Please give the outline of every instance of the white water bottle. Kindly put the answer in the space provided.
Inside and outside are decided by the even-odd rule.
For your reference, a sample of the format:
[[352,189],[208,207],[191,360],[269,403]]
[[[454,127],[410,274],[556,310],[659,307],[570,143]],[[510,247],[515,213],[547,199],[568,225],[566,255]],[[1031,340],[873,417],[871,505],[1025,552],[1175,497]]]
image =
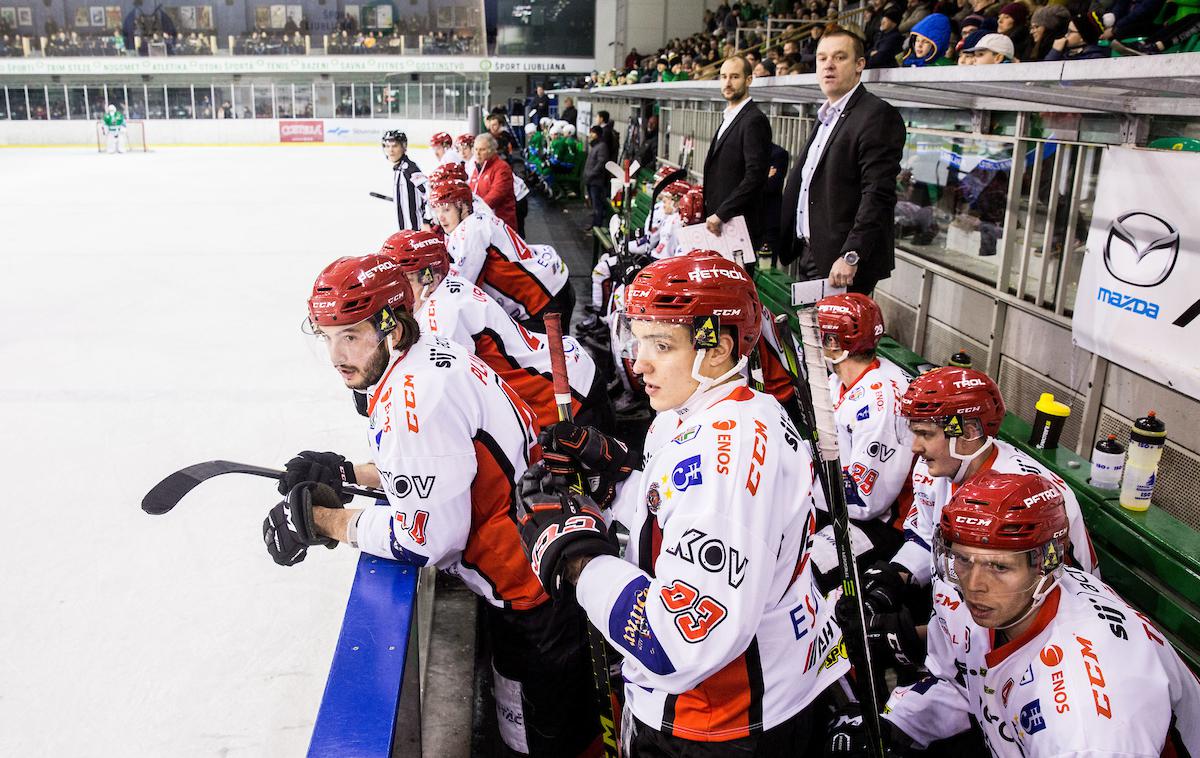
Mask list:
[[1156,482],[1158,465],[1161,458],[1166,438],[1166,427],[1152,409],[1146,417],[1139,418],[1132,426],[1120,497],[1121,506],[1132,511],[1144,511],[1149,508],[1154,487]]
[[1115,490],[1120,489],[1124,467],[1125,449],[1116,439],[1116,435],[1112,434],[1096,442],[1093,452],[1090,484],[1098,489]]

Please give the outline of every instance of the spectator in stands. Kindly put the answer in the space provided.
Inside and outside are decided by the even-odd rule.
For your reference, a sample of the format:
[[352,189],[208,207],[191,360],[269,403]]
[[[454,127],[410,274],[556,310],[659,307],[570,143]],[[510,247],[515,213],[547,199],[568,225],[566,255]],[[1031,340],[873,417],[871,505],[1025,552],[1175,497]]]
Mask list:
[[1055,40],[1065,35],[1070,21],[1070,13],[1064,5],[1049,5],[1038,8],[1034,13],[1031,20],[1030,31],[1033,42],[1032,48],[1029,54],[1023,61],[1039,61],[1044,60],[1050,51]]
[[634,68],[638,66],[640,60],[640,56],[636,47],[633,47],[624,60],[623,68],[626,69]]
[[907,67],[919,67],[949,65],[953,63],[945,57],[949,46],[951,35],[951,22],[947,16],[937,13],[928,15],[915,25],[910,35],[909,53],[903,60],[901,65]]
[[971,1],[952,18],[956,21],[963,22],[968,16],[975,15],[995,19],[999,14],[1001,6],[999,0],[969,0]]
[[1005,35],[997,33],[985,34],[972,48],[963,51],[972,55],[972,65],[985,65],[1009,63],[1015,62],[1015,55],[1012,40]]
[[904,38],[898,29],[901,17],[901,11],[892,5],[882,11],[879,26],[879,31],[868,52],[866,69],[893,68],[899,65],[897,59],[903,49]]
[[826,33],[818,51],[818,83],[827,100],[818,111],[818,123],[801,154],[795,160],[785,187],[780,226],[779,260],[785,264],[800,260],[800,279],[828,278],[833,285],[869,295],[878,280],[889,276],[894,264],[894,220],[897,178],[906,137],[904,122],[897,109],[866,90],[860,76],[866,65],[865,47],[860,37],[841,29]]
[[592,224],[586,231],[590,234],[591,228],[604,226],[608,208],[607,202],[609,183],[609,174],[606,168],[607,163],[613,158],[603,137],[603,129],[598,124],[590,127],[588,136],[589,148],[583,174],[583,179],[592,209]]
[[1002,7],[997,20],[998,32],[1008,37],[1012,41],[1016,60],[1027,60],[1032,50],[1033,42],[1028,23],[1029,13],[1027,6],[1020,2],[1011,2]]
[[1134,37],[1142,37],[1152,35],[1157,29],[1155,20],[1162,9],[1165,0],[1117,0],[1110,8],[1115,17],[1114,24],[1104,29],[1100,36],[1101,40],[1115,40],[1119,41]]
[[907,7],[899,26],[900,31],[902,35],[907,35],[912,32],[917,23],[934,12],[934,3],[930,0],[908,0]]
[[1080,13],[1072,16],[1067,28],[1066,34],[1053,42],[1051,50],[1044,59],[1049,61],[1064,60],[1079,60],[1109,57],[1111,53],[1097,44],[1102,34],[1100,26],[1093,13]]
[[762,59],[757,65],[754,70],[753,74],[755,78],[767,78],[775,76],[776,72],[775,64],[770,59]]
[[1193,12],[1168,24],[1164,27],[1156,31],[1145,40],[1134,45],[1135,50],[1144,54],[1157,54],[1184,42],[1200,33],[1200,13]]
[[963,39],[960,43],[961,48],[956,59],[956,65],[973,65],[974,61],[974,53],[970,52],[984,37],[993,32],[990,32],[984,29],[976,29]]
[[809,36],[802,40],[800,44],[800,73],[810,73],[815,70],[816,51],[825,29],[822,24],[814,24],[809,31]]
[[564,107],[560,113],[560,119],[574,126],[578,119],[578,112],[572,97],[565,97],[563,101]]
[[792,73],[789,62],[787,58],[782,58],[776,66],[776,76],[786,76]]
[[482,199],[492,210],[495,215],[515,230],[517,227],[516,204],[512,171],[508,164],[497,153],[497,142],[493,134],[489,132],[475,137],[474,150],[476,168],[469,181],[472,191]]
[[720,69],[721,93],[727,103],[720,125],[710,144],[703,170],[705,221],[708,231],[720,235],[722,225],[737,216],[743,216],[752,244],[756,250],[764,240],[763,193],[768,171],[769,149],[772,142],[771,124],[748,94],[753,71],[744,57],[734,56],[723,63]]

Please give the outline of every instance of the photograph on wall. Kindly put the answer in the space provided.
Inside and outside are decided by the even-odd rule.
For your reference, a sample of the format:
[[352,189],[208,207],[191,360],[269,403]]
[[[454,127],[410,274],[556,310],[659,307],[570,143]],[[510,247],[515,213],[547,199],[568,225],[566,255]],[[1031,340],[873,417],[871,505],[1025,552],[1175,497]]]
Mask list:
[[170,19],[176,30],[181,30],[181,16],[179,7],[174,6],[164,8],[164,11],[169,19]]
[[195,6],[179,6],[180,24],[180,29],[187,31],[193,31],[196,27]]
[[437,8],[437,26],[441,29],[447,29],[454,27],[454,7],[441,6]]
[[80,7],[75,10],[74,25],[75,28],[85,28],[91,25],[88,8],[84,7]]
[[353,20],[355,26],[361,28],[360,5],[356,4],[348,4],[344,6],[344,13],[347,18]]
[[5,7],[0,9],[0,24],[8,28],[15,28],[17,24],[16,19],[16,8]]
[[196,25],[198,30],[212,31],[215,29],[213,21],[213,10],[211,5],[200,5],[196,7]]
[[25,27],[29,27],[33,26],[32,11],[31,7],[26,6],[17,8],[17,12],[18,26]]
[[299,4],[290,4],[286,6],[286,18],[291,21],[299,27],[303,18],[303,6]]
[[286,23],[286,6],[282,4],[270,5],[270,27],[273,29],[282,29]]
[[105,10],[104,6],[92,6],[90,9],[90,18],[91,26],[98,28],[104,28],[105,24]]
[[122,15],[120,6],[107,6],[105,9],[106,28],[111,29],[120,29],[122,26]]
[[392,29],[392,7],[390,3],[375,6],[375,29]]
[[255,9],[255,27],[259,30],[264,30],[270,27],[270,8],[266,6],[257,6]]

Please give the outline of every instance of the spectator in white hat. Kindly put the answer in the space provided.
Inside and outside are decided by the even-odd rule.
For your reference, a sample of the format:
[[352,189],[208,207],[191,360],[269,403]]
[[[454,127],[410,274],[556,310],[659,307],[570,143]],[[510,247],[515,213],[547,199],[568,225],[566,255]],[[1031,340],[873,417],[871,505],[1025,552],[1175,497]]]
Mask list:
[[973,54],[972,65],[983,65],[1007,63],[1015,62],[1014,45],[1011,39],[1005,35],[997,33],[992,33],[985,36],[969,50],[963,51]]

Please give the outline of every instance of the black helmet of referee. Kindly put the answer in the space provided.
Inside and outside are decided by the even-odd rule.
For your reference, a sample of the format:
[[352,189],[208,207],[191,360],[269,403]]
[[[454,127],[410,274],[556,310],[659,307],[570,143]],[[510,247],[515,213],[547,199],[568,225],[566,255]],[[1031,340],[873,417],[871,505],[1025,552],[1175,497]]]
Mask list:
[[381,144],[385,145],[389,142],[395,142],[406,147],[408,141],[405,133],[398,130],[389,130],[384,132],[381,138]]

